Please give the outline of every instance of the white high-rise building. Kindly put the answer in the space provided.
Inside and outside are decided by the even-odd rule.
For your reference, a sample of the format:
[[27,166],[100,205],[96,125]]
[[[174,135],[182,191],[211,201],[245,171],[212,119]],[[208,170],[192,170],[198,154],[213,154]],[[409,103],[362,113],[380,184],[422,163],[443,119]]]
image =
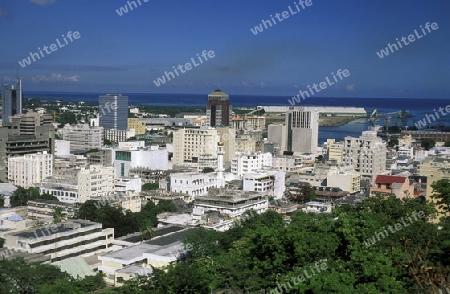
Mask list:
[[53,165],[53,157],[51,154],[47,154],[47,151],[42,153],[32,154],[28,154],[23,156],[17,157],[12,157],[8,158],[8,181],[17,186],[21,186],[25,188],[31,187],[35,184],[39,184],[43,179],[52,175]]
[[268,132],[268,140],[275,143],[279,149],[279,154],[283,154],[284,151],[290,152],[295,155],[306,154],[316,154],[318,147],[318,129],[319,125],[318,121],[319,116],[317,110],[307,109],[300,107],[289,107],[289,110],[286,112],[285,125],[269,125]]
[[316,153],[318,146],[318,111],[314,110],[305,110],[301,108],[290,107],[286,114],[286,120],[285,124],[286,130],[286,146],[285,151],[290,151],[295,154],[310,153]]
[[374,131],[364,131],[360,137],[356,138],[348,136],[344,138],[343,163],[354,166],[352,167],[363,176],[373,177],[375,175],[380,173],[386,169],[386,164],[387,150],[386,143],[381,138],[377,137],[377,133]]
[[198,159],[201,155],[207,154],[216,155],[217,147],[217,143],[221,140],[218,132],[215,128],[207,127],[203,127],[199,128],[187,128],[178,130],[173,133],[173,153],[172,164],[197,163]]

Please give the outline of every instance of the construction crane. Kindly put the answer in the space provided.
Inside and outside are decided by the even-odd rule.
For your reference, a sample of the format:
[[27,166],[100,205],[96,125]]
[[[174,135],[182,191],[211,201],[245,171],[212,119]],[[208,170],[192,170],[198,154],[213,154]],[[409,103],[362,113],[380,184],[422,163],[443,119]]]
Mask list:
[[408,119],[410,119],[412,120],[412,124],[414,124],[414,117],[415,115],[411,113],[407,110],[404,109],[397,112],[397,120],[400,121],[400,124],[402,128],[404,128],[408,126]]
[[372,112],[367,118],[368,121],[371,126],[374,126],[378,120],[379,119],[384,119],[385,123],[385,127],[388,131],[389,123],[392,119],[392,114],[397,114],[397,116],[399,112],[380,113],[379,114],[377,109],[376,109],[372,111]]

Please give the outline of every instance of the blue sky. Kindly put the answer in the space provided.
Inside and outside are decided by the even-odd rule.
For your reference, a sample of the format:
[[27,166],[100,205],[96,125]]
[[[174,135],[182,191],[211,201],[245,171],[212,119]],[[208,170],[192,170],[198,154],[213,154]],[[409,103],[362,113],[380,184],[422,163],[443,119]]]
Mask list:
[[[149,0],[120,17],[115,10],[128,4],[125,0],[0,0],[0,33],[3,42],[0,48],[0,76],[4,83],[11,83],[18,69],[23,77],[25,91],[125,92],[174,93],[207,93],[219,87],[230,94],[278,95],[294,96],[309,85],[321,82],[339,69],[349,69],[350,76],[315,95],[330,97],[381,97],[450,98],[450,0],[380,0],[376,1],[350,0],[312,0],[312,5],[256,35],[249,31],[271,15],[288,10],[288,6],[294,7],[294,0],[232,0],[224,1],[190,0]],[[427,22],[437,22],[440,28],[380,60],[376,53],[397,39],[412,34]],[[152,81],[179,64],[184,64],[204,50],[214,50],[215,57],[158,87]],[[21,69],[18,63],[32,52],[38,52],[38,47],[49,46],[69,31],[78,31],[82,37]]]

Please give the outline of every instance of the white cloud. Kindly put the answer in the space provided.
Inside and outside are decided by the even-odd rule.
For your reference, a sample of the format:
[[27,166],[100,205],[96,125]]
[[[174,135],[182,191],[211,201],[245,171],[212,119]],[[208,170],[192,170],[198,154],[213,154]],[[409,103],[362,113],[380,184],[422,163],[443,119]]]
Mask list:
[[30,0],[30,2],[40,5],[45,6],[45,5],[49,5],[54,3],[58,0]]
[[32,78],[33,83],[48,82],[79,82],[79,76],[75,75],[71,76],[63,76],[62,74],[58,73],[51,73],[53,74],[43,75],[38,75]]
[[353,84],[350,84],[346,86],[347,90],[350,91],[350,92],[355,91],[355,86],[357,85]]

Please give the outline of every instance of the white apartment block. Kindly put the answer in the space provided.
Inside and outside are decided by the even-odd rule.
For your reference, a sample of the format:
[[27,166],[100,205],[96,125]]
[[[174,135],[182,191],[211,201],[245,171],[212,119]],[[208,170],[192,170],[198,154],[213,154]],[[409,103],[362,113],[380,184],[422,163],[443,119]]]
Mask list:
[[285,189],[285,172],[281,171],[267,170],[250,173],[244,174],[243,181],[243,191],[249,191],[260,192],[268,196],[274,196],[275,200],[283,197]]
[[188,194],[193,197],[207,195],[209,189],[214,188],[221,188],[225,186],[225,180],[218,175],[219,174],[214,172],[208,173],[201,173],[192,172],[188,173],[175,173],[170,175],[170,190],[171,192]]
[[78,124],[74,126],[67,124],[63,128],[63,140],[70,141],[70,152],[80,152],[98,148],[99,149],[103,146],[103,127],[91,127],[87,124]]
[[219,132],[215,129],[210,127],[203,127],[199,128],[186,128],[178,130],[173,133],[173,153],[172,164],[182,164],[187,162],[192,163],[196,163],[201,154],[209,154],[213,155],[216,154],[217,145],[220,140]]
[[43,227],[39,227],[7,234],[4,236],[6,248],[25,252],[45,255],[49,257],[51,262],[54,262],[77,256],[88,256],[111,251],[114,238],[114,228],[102,229],[102,224],[93,222],[86,220],[72,220]]
[[303,166],[302,161],[303,163],[303,161],[302,157],[288,156],[279,156],[277,157],[273,157],[272,160],[272,167],[273,169],[282,171],[287,172],[296,172],[300,170]]
[[353,168],[349,169],[340,169],[333,166],[327,174],[327,187],[338,188],[345,191],[352,193],[359,192],[361,189],[360,185],[361,175],[353,170]]
[[347,136],[344,140],[344,145],[343,162],[348,165],[352,165],[357,172],[364,176],[368,176],[372,177],[377,174],[381,174],[386,168],[387,149],[386,144],[381,138],[377,137],[377,133],[373,131],[364,131],[360,137],[356,138]]
[[138,150],[122,149],[114,150],[113,155],[114,161],[115,177],[128,177],[130,169],[140,168],[144,169],[155,170],[169,170],[169,155],[167,149],[160,149],[156,146],[152,146],[152,147],[146,150]]
[[33,154],[29,154],[22,156],[16,157],[12,157],[8,158],[8,181],[13,184],[17,186],[21,186],[25,188],[28,188],[40,183],[44,179],[52,175],[53,167],[53,157],[51,154],[47,154],[47,151],[42,153]]
[[235,156],[231,162],[231,172],[237,176],[237,177],[242,178],[244,174],[249,173],[253,171],[261,169],[264,167],[272,167],[272,154],[269,152],[265,153],[257,152],[259,153],[243,152],[236,152]]
[[114,174],[114,167],[106,167],[99,165],[92,165],[87,169],[68,170],[64,172],[50,177],[42,181],[40,187],[40,193],[46,193],[57,197],[59,201],[69,203],[83,203],[88,200],[95,200],[99,198],[113,194],[115,189]]

